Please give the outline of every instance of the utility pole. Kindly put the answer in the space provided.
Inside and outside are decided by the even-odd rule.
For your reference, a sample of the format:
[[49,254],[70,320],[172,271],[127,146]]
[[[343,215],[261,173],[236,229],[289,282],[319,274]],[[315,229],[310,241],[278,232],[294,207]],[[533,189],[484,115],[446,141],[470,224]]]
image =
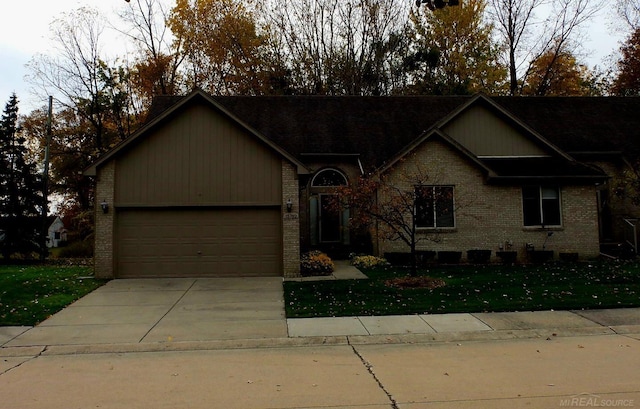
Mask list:
[[48,254],[48,250],[46,243],[48,232],[47,220],[48,208],[48,194],[49,172],[49,165],[50,147],[52,132],[52,119],[53,97],[49,96],[48,112],[45,149],[43,179],[43,192],[42,215],[42,226],[41,249],[40,257],[41,261],[45,260]]

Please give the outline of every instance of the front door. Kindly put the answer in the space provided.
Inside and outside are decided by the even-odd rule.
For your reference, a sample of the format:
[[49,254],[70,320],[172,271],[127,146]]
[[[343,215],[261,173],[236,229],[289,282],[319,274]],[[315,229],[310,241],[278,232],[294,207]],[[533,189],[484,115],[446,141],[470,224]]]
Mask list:
[[341,213],[335,209],[332,203],[336,195],[328,194],[320,194],[319,219],[319,230],[320,242],[323,243],[340,242],[341,238]]

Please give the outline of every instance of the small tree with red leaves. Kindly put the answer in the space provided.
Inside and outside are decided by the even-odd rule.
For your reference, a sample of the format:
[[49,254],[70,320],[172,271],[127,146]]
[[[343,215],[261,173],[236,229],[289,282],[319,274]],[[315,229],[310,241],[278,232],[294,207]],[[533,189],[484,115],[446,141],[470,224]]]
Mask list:
[[417,246],[420,241],[427,240],[436,242],[440,240],[440,230],[436,225],[428,229],[420,229],[420,222],[424,220],[424,203],[432,203],[442,215],[450,212],[449,216],[453,223],[453,189],[438,189],[430,188],[438,185],[437,180],[431,177],[427,171],[416,165],[410,171],[399,170],[382,174],[376,173],[361,176],[356,182],[338,189],[337,200],[332,205],[350,209],[350,229],[357,231],[374,231],[382,240],[401,241],[409,247],[411,256],[411,275],[417,275]]

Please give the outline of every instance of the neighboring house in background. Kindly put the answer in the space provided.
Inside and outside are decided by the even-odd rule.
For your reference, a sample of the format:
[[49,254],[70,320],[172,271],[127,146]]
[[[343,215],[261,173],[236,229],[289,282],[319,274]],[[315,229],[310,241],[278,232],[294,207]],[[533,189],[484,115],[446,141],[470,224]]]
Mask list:
[[[51,215],[53,216],[47,216],[45,223],[47,230],[46,245],[48,248],[57,247],[67,241],[67,231],[61,218],[58,216]],[[43,218],[36,216],[31,216],[26,218],[26,225],[29,231],[33,232],[33,237],[42,237],[40,236],[43,226]],[[5,240],[5,232],[2,226],[5,222],[3,218],[0,218],[0,241]]]
[[468,96],[338,97],[292,96],[270,97],[213,97],[199,89],[184,97],[159,97],[154,101],[147,124],[88,168],[86,174],[97,178],[96,200],[107,208],[96,207],[95,270],[99,277],[270,275],[297,276],[300,252],[317,247],[337,254],[368,248],[377,253],[409,251],[400,241],[385,241],[373,231],[371,237],[357,237],[348,229],[349,211],[333,212],[326,206],[339,186],[354,183],[364,172],[377,171],[400,184],[402,175],[419,168],[431,174],[430,183],[404,188],[446,193],[448,202],[420,203],[419,233],[437,239],[420,241],[420,250],[446,251],[491,250],[494,261],[498,250],[515,250],[519,260],[526,260],[531,248],[574,253],[585,259],[599,256],[601,245],[622,242],[627,223],[640,213],[625,198],[615,194],[618,181],[629,167],[627,159],[640,153],[640,98],[543,98]]
[[67,231],[64,224],[62,220],[59,216],[49,216],[47,220],[48,224],[47,236],[47,240],[46,244],[48,248],[58,247],[62,244],[66,243],[67,239]]

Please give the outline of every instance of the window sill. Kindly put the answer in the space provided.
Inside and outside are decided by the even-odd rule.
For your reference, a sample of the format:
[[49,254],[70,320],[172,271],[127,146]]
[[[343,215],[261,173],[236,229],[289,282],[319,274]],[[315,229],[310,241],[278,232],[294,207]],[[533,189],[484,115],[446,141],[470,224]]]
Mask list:
[[525,226],[521,229],[526,232],[539,232],[558,231],[563,231],[565,227],[561,226]]
[[455,227],[443,227],[439,228],[423,227],[417,227],[416,230],[417,233],[453,233],[457,232],[457,228]]

